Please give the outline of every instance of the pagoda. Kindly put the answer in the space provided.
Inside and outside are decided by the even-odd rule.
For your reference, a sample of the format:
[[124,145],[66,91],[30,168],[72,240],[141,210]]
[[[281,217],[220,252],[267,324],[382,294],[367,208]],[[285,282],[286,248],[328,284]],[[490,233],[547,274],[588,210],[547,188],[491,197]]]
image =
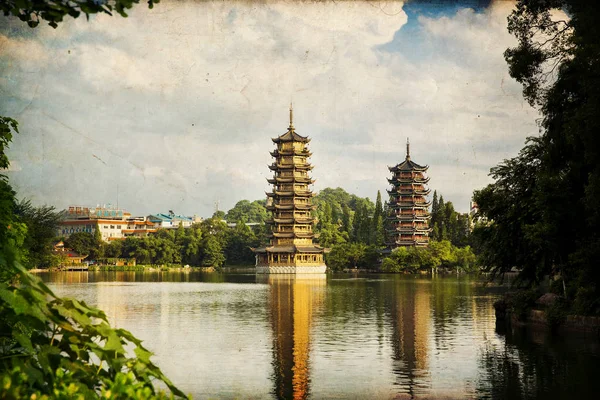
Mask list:
[[389,250],[402,246],[406,247],[413,246],[427,246],[429,242],[429,224],[430,214],[428,209],[430,204],[425,197],[431,192],[426,186],[430,179],[426,175],[429,166],[422,166],[412,161],[410,157],[410,145],[407,138],[406,157],[403,162],[393,167],[388,167],[393,177],[387,181],[392,185],[392,189],[388,191],[390,198],[388,204],[390,212],[388,219],[388,244]]
[[296,133],[293,124],[293,110],[290,105],[290,124],[287,131],[282,135],[272,140],[277,147],[271,154],[275,161],[269,167],[275,175],[267,181],[273,185],[273,190],[267,194],[267,210],[272,213],[272,218],[266,222],[270,227],[270,245],[255,249],[256,257],[256,273],[279,274],[324,273],[326,269],[324,261],[324,249],[313,243],[314,234],[313,229],[314,219],[311,212],[317,207],[312,204],[313,193],[308,186],[314,182],[308,174],[313,168],[307,160],[311,155],[307,147],[310,139]]

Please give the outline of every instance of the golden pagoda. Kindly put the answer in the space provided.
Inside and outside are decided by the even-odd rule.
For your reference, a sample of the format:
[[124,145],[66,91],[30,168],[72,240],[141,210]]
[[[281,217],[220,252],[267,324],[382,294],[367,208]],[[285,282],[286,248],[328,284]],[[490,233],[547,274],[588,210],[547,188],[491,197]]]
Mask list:
[[266,222],[271,226],[270,245],[256,249],[256,273],[281,273],[288,274],[311,273],[324,273],[326,269],[323,256],[324,249],[313,243],[314,234],[313,229],[314,219],[311,212],[316,207],[312,205],[313,192],[308,187],[314,182],[309,175],[309,171],[313,168],[307,160],[311,155],[307,147],[310,139],[296,133],[293,124],[293,110],[290,105],[290,124],[287,131],[283,135],[272,139],[277,148],[271,153],[275,160],[269,167],[274,173],[273,178],[267,181],[274,186],[272,192],[267,193],[267,210],[271,211],[273,217]]
[[393,249],[400,246],[427,246],[429,242],[429,224],[430,214],[428,209],[430,204],[425,197],[431,192],[426,186],[430,179],[426,175],[429,166],[422,166],[412,161],[410,157],[410,145],[407,138],[405,161],[395,166],[388,168],[392,174],[392,178],[387,180],[393,187],[388,192],[390,199],[388,203],[390,212],[388,218],[390,225],[388,232],[388,248]]

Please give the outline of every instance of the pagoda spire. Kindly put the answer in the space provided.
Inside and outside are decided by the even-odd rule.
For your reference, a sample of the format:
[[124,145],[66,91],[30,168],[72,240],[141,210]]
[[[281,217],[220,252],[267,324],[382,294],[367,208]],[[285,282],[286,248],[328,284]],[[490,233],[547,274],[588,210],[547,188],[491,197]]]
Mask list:
[[407,138],[406,147],[406,159],[409,160],[410,160],[410,145],[409,138]]
[[293,106],[292,102],[290,102],[290,106],[289,113],[290,123],[289,128],[291,129],[295,128],[293,126]]

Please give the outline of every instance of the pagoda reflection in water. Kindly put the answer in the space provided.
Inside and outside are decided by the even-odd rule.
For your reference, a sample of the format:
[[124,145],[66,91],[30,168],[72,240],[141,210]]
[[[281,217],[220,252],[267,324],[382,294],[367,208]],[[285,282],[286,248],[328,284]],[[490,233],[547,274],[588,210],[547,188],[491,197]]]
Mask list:
[[431,287],[426,281],[421,284],[408,284],[405,280],[396,284],[390,309],[391,315],[393,359],[394,363],[394,373],[397,377],[396,384],[401,387],[401,392],[408,395],[412,398],[416,395],[427,393],[429,374],[428,362],[429,336],[432,321],[431,316]]
[[274,393],[278,399],[307,399],[310,390],[309,363],[311,326],[313,315],[316,309],[323,304],[325,291],[326,279],[324,274],[304,274],[302,275],[268,275],[258,276],[259,282],[268,282],[270,286],[269,304],[270,310],[270,320],[273,333],[273,373]]

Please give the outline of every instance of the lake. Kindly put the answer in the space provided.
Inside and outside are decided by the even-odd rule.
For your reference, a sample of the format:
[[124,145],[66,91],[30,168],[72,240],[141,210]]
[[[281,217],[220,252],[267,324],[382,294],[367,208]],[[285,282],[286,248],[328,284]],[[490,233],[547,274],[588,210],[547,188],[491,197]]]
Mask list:
[[486,284],[477,278],[448,276],[433,277],[402,275],[335,275],[298,277],[182,272],[57,272],[37,274],[59,295],[77,298],[104,310],[113,326],[127,329],[143,340],[146,347],[154,352],[153,360],[178,387],[195,398],[292,399],[432,399],[487,398],[527,399],[594,398],[600,388],[600,353],[597,341],[586,337],[552,338],[544,331],[496,327],[493,304],[508,288]]

